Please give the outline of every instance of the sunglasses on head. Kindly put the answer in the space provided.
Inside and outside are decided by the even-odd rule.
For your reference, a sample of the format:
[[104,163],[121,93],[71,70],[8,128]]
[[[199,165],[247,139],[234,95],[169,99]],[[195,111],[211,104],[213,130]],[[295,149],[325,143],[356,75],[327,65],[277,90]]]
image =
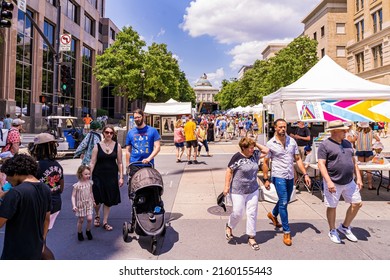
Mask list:
[[108,131],[104,131],[104,134],[111,135],[115,134],[113,133],[115,132]]

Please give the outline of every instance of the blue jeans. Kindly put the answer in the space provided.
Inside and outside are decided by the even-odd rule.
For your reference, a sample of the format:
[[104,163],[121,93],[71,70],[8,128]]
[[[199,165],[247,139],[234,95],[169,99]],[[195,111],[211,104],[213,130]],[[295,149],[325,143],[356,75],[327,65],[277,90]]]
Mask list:
[[290,232],[290,227],[289,227],[287,207],[291,197],[292,192],[294,188],[294,179],[288,179],[272,177],[272,182],[274,185],[279,199],[274,208],[272,212],[272,214],[276,217],[280,214],[283,230],[286,233]]
[[[208,141],[207,140],[203,140],[203,142],[201,142],[204,146],[206,150],[206,152],[210,152],[209,151]],[[198,146],[198,152],[202,151],[201,150],[201,147],[203,146],[199,145]]]

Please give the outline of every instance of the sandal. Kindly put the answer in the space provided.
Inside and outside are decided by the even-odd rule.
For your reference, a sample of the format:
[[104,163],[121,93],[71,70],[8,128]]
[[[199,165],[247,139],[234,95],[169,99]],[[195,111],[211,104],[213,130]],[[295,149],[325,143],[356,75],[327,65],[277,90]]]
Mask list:
[[[248,243],[251,248],[256,251],[260,249],[260,248],[257,242],[256,242],[254,237],[249,237],[248,239]],[[253,242],[249,241],[251,240],[255,241]]]
[[232,240],[234,236],[232,234],[232,230],[228,225],[226,222],[225,234],[226,240],[230,241],[231,240]]
[[94,226],[96,227],[100,227],[100,217],[99,216],[95,216],[94,221]]
[[113,229],[114,228],[107,223],[106,223],[102,226],[104,230],[105,229],[107,231],[112,231]]

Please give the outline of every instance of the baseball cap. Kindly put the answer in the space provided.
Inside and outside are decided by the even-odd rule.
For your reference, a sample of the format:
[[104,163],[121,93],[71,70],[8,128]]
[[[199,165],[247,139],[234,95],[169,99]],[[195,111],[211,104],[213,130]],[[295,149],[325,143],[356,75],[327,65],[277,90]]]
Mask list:
[[34,145],[42,144],[52,142],[57,142],[57,141],[54,136],[48,133],[41,133],[36,136],[35,135],[34,141]]
[[17,125],[21,125],[25,123],[25,121],[19,118],[14,119],[12,121],[12,125],[19,126]]

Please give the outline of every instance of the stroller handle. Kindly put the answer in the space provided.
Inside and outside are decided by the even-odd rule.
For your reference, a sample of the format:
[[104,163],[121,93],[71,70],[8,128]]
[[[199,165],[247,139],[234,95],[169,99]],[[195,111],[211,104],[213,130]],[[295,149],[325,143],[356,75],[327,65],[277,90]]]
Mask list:
[[145,167],[150,167],[154,168],[154,164],[150,162],[145,164],[146,163],[144,163],[141,161],[137,161],[129,163],[128,168],[133,165],[141,165],[141,164]]

